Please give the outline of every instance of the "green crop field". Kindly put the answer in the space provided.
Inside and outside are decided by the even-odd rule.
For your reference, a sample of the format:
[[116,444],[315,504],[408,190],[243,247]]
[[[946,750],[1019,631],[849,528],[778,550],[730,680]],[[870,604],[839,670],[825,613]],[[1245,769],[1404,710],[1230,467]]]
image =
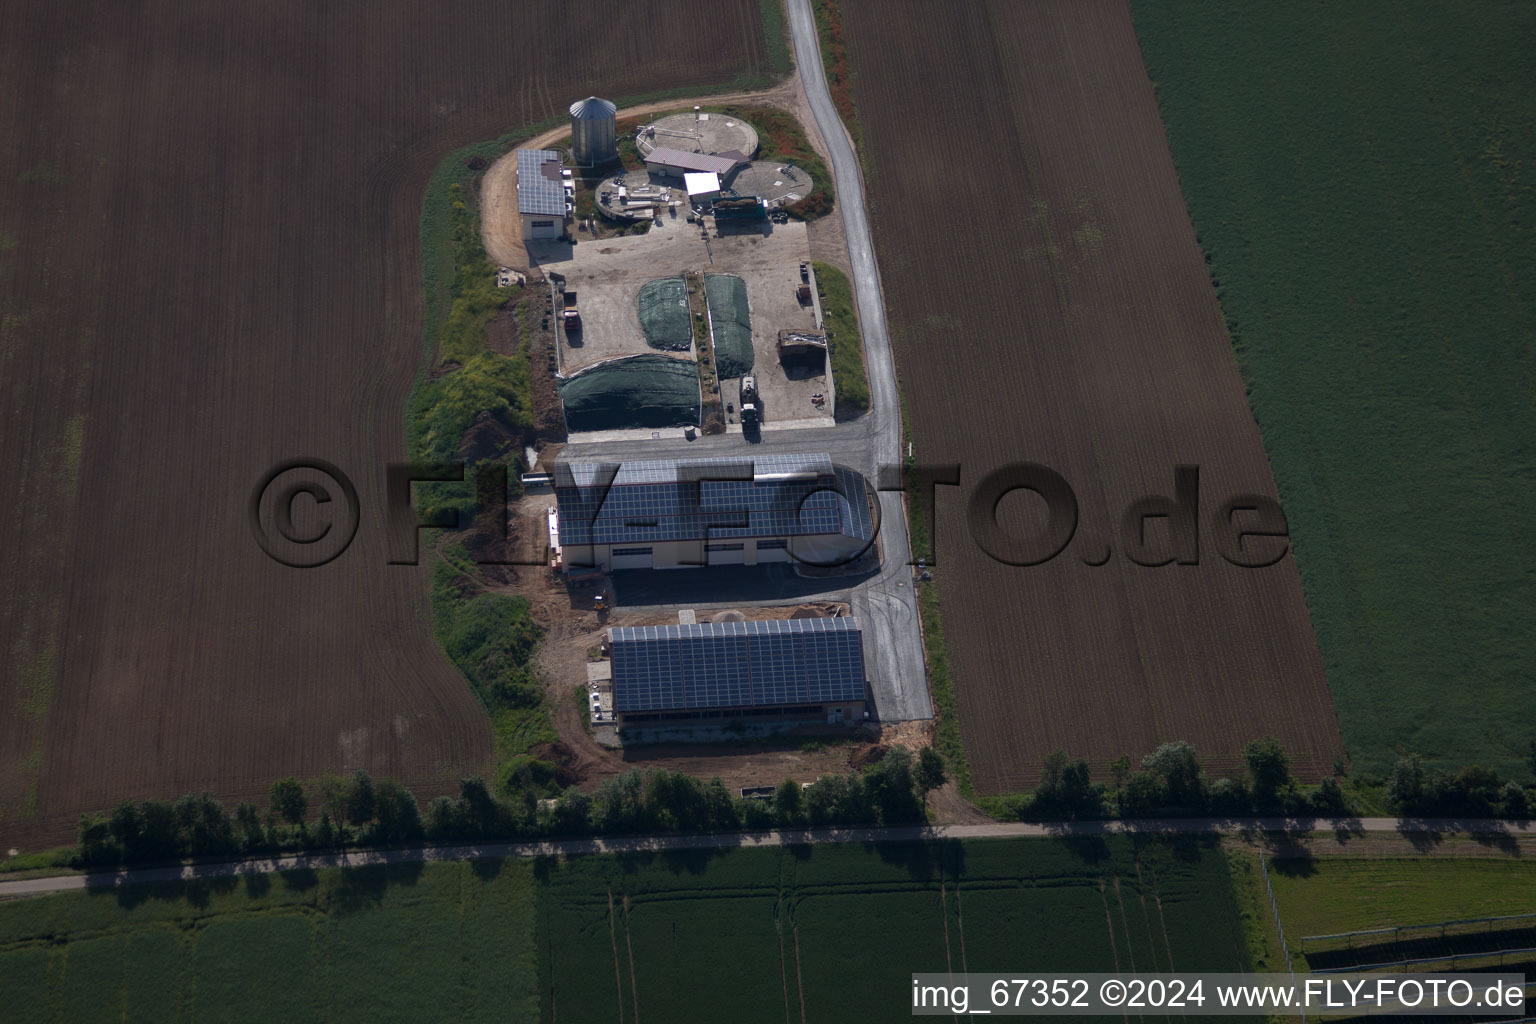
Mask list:
[[1304,935],[1317,935],[1492,916],[1536,914],[1536,863],[1488,858],[1357,859],[1329,857],[1299,862],[1271,861],[1271,882],[1286,932],[1293,945]]
[[540,992],[542,1019],[697,1019],[701,1011],[730,1009],[730,1019],[744,1022],[804,1019],[893,1020],[909,1015],[909,976],[913,971],[1170,970],[1244,970],[1249,964],[1225,858],[1219,850],[1194,843],[1135,847],[1128,841],[1071,845],[1047,839],[867,847],[853,845],[591,858],[546,866],[540,906]]
[[313,872],[108,893],[50,896],[0,904],[0,983],[7,1020],[615,1020],[729,1019],[743,1022],[805,1019],[890,1021],[907,1015],[912,971],[1242,970],[1249,964],[1226,858],[1217,847],[1195,840],[1169,845],[1118,841],[1016,840],[703,851]]
[[468,864],[292,873],[186,886],[140,887],[116,893],[58,895],[0,904],[0,992],[6,1021],[354,1021],[472,1019],[532,1020],[537,1012],[534,937],[536,891],[529,862],[478,867]]
[[1212,0],[1132,1],[1135,21],[1192,218],[1206,253],[1287,513],[1293,544],[1344,735],[1356,772],[1383,775],[1399,755],[1414,751],[1449,768],[1480,762],[1522,778],[1520,763],[1536,733],[1536,702],[1529,700],[1536,646],[1530,620],[1536,597],[1536,329],[1533,325],[1536,224],[1536,4],[1495,0],[1465,4],[1410,0],[1233,5]]

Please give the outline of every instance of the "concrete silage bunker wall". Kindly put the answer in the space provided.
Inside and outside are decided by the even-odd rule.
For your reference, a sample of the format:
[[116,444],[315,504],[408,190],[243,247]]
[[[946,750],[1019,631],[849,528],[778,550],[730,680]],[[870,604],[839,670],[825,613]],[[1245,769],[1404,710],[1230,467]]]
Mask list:
[[750,313],[746,284],[741,278],[733,275],[706,275],[705,287],[719,378],[723,379],[741,376],[752,371],[755,361],[752,340]]
[[653,348],[666,351],[682,351],[691,348],[692,336],[686,283],[682,276],[652,280],[641,287],[637,298],[638,312],[643,334],[648,345]]
[[673,427],[689,424],[698,425],[700,394],[696,365],[691,361],[658,355],[637,355],[600,364],[559,383],[568,432]]

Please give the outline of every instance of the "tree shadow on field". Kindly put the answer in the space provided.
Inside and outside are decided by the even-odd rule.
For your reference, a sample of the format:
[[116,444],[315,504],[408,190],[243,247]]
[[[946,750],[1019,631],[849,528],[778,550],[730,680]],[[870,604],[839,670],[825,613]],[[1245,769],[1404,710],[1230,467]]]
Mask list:
[[656,851],[648,850],[627,850],[613,854],[608,862],[618,867],[619,871],[625,875],[634,875],[645,869],[649,868],[654,862],[656,857]]
[[425,867],[418,861],[404,863],[368,865],[341,869],[330,895],[329,904],[332,911],[341,915],[363,911],[379,906],[391,885],[416,885]]
[[1276,851],[1267,864],[1271,872],[1288,878],[1307,878],[1318,874],[1317,860],[1304,847],[1294,851],[1288,850],[1284,852]]
[[287,890],[299,892],[305,891],[315,888],[319,883],[319,874],[314,868],[300,867],[277,872]]
[[561,860],[558,855],[546,854],[533,857],[533,876],[542,885],[548,884],[554,876],[560,870]]
[[1404,838],[1421,854],[1430,852],[1442,843],[1444,836],[1442,832],[1422,819],[1402,818],[1398,824],[1398,832]]
[[1149,855],[1162,851],[1177,860],[1190,864],[1198,863],[1212,850],[1219,846],[1219,837],[1213,834],[1182,833],[1176,832],[1138,832],[1133,835],[1132,848],[1136,856]]
[[787,852],[794,860],[802,862],[809,861],[813,855],[814,851],[814,846],[809,842],[802,843],[786,843],[784,848]]
[[1475,831],[1471,833],[1472,839],[1480,845],[1497,849],[1504,854],[1515,857],[1521,856],[1521,849],[1517,838],[1509,832],[1502,831]]
[[662,865],[674,875],[682,874],[701,875],[707,871],[711,862],[732,852],[731,848],[699,848],[695,849],[676,849],[664,851],[661,855]]
[[271,889],[272,884],[270,875],[263,873],[251,873],[243,876],[247,897],[253,900],[259,900],[267,896]]
[[1111,858],[1112,852],[1108,840],[1103,835],[1069,835],[1061,837],[1057,840],[1071,855],[1089,865],[1098,865]]
[[186,880],[174,880],[126,885],[112,889],[90,889],[91,893],[104,895],[110,892],[119,906],[125,909],[133,909],[150,900],[165,902],[184,902],[194,909],[202,910],[207,908],[215,895],[227,895],[235,890],[240,880],[233,876],[216,877]]
[[958,879],[964,872],[965,852],[963,844],[959,839],[919,840],[908,843],[864,843],[866,851],[875,852],[885,863],[905,868],[912,880],[932,881],[942,874]]
[[1340,846],[1344,846],[1355,839],[1364,837],[1366,833],[1362,821],[1357,817],[1335,819],[1333,823],[1335,842]]
[[498,878],[506,862],[506,858],[496,857],[476,859],[470,862],[470,868],[475,877],[482,882],[491,882]]

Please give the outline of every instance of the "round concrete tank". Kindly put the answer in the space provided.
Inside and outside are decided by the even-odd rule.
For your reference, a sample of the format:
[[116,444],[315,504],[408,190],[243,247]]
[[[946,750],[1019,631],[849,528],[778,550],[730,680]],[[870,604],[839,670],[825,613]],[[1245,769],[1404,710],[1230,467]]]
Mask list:
[[579,166],[589,166],[611,162],[618,159],[615,124],[616,108],[612,102],[593,96],[573,103],[570,107],[573,156]]

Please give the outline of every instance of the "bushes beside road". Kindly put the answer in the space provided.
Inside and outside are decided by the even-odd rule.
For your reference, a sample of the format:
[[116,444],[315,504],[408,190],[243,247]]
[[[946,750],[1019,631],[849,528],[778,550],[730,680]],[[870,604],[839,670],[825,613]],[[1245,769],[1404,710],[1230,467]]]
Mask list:
[[487,257],[481,240],[479,217],[462,185],[455,183],[449,187],[454,253],[450,304],[439,339],[439,355],[444,363],[463,363],[485,349],[485,326],[520,290],[497,287],[497,270]]
[[853,74],[849,62],[843,34],[841,10],[838,0],[811,0],[818,35],[820,51],[830,95],[857,149],[860,138],[859,123],[852,93]]

